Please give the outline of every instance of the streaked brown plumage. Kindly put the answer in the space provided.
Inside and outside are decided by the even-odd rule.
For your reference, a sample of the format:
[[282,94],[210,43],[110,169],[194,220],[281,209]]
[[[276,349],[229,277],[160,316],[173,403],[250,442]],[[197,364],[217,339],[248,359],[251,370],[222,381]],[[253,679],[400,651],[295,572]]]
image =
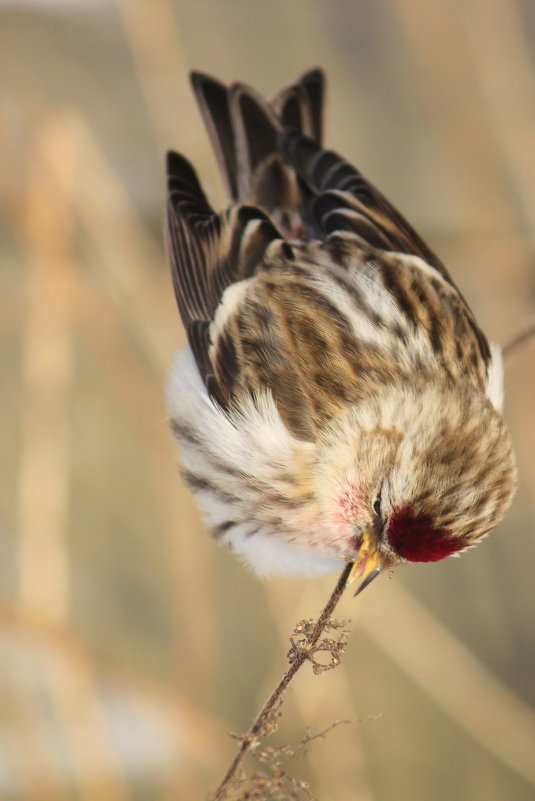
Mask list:
[[502,387],[500,349],[490,346],[445,267],[386,199],[354,167],[321,146],[324,83],[322,71],[312,70],[268,104],[244,84],[227,88],[210,77],[194,73],[193,83],[233,204],[219,215],[210,208],[190,163],[175,153],[168,154],[168,249],[177,301],[190,345],[172,370],[169,392],[172,428],[181,446],[184,474],[216,534],[243,555],[259,572],[324,572],[349,559],[359,561],[363,573],[404,561],[434,561],[474,544],[503,518],[515,488],[515,467],[510,441],[501,415]]

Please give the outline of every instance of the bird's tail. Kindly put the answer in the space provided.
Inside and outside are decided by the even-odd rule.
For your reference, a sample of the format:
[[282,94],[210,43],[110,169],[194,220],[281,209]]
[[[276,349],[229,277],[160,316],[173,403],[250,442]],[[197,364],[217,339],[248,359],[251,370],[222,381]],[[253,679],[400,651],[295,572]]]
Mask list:
[[324,91],[324,73],[319,69],[313,69],[302,76],[293,84],[283,89],[269,103],[246,84],[236,83],[228,87],[211,77],[198,72],[192,73],[192,85],[214,148],[221,171],[229,193],[234,201],[260,206],[269,214],[289,238],[306,235],[313,222],[309,219],[307,198],[308,192],[291,167],[281,157],[277,143],[282,128],[292,128],[312,138],[321,146]]

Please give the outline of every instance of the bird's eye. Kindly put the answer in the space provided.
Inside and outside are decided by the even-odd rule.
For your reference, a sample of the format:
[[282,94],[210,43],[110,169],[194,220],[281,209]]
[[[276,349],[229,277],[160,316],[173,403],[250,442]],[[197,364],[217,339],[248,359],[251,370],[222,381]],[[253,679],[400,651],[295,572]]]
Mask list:
[[381,517],[381,498],[379,495],[375,500],[373,504],[373,509],[374,513],[377,517]]

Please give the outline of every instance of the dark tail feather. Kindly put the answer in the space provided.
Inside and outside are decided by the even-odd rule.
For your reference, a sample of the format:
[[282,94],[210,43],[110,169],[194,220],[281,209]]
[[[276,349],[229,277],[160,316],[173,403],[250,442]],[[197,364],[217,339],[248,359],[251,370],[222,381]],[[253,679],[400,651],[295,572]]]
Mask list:
[[277,139],[281,129],[280,123],[270,105],[251,88],[243,84],[234,84],[229,90],[231,116],[233,128],[237,170],[238,192],[240,202],[261,203],[261,198],[257,197],[257,187],[261,174],[265,173],[267,163],[273,155],[277,153]]
[[199,72],[191,72],[191,78],[192,86],[218,161],[220,169],[227,186],[228,191],[233,200],[238,200],[237,167],[233,128],[230,109],[229,94],[227,87],[212,77]]
[[323,71],[319,67],[309,71],[299,78],[296,83],[282,90],[271,102],[273,108],[284,128],[296,129],[314,139],[321,146],[323,139],[323,108],[325,92],[325,79]]
[[281,129],[291,127],[321,142],[322,132],[322,111],[324,95],[324,77],[321,70],[315,69],[306,73],[293,84],[283,90],[269,103],[245,84],[235,84],[228,88],[211,77],[196,72],[192,74],[192,84],[204,119],[228,190],[233,200],[259,205],[272,215],[287,236],[303,235],[303,223],[300,216],[305,192],[294,171],[279,155],[277,143]]

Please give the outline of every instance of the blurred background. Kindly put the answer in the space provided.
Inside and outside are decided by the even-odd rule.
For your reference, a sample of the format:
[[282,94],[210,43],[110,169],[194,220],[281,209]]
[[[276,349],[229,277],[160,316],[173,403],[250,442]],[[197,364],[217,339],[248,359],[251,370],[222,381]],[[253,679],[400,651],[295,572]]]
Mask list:
[[[323,65],[329,74],[327,142],[357,164],[401,209],[450,268],[491,339],[503,343],[535,312],[535,7],[531,0],[291,0],[75,0],[30,2],[0,2],[2,189],[0,300],[1,393],[0,444],[0,798],[5,801],[163,801],[204,799],[219,782],[236,745],[226,732],[243,732],[284,668],[289,634],[297,620],[317,614],[336,578],[258,580],[207,537],[190,497],[177,477],[176,456],[167,425],[162,386],[173,352],[184,340],[174,303],[162,245],[164,150],[174,146],[195,163],[216,206],[225,202],[210,147],[188,87],[188,70],[195,67],[228,80],[244,79],[269,95],[310,66]],[[289,694],[277,742],[292,743],[342,717],[361,721],[334,731],[288,770],[310,781],[318,798],[333,801],[449,801],[453,798],[522,801],[535,797],[534,637],[535,349],[532,345],[511,358],[506,371],[507,415],[519,457],[519,490],[507,520],[483,545],[459,559],[402,569],[376,583],[357,600],[344,598],[339,616],[353,618],[350,642],[342,667],[316,678],[305,668]]]

